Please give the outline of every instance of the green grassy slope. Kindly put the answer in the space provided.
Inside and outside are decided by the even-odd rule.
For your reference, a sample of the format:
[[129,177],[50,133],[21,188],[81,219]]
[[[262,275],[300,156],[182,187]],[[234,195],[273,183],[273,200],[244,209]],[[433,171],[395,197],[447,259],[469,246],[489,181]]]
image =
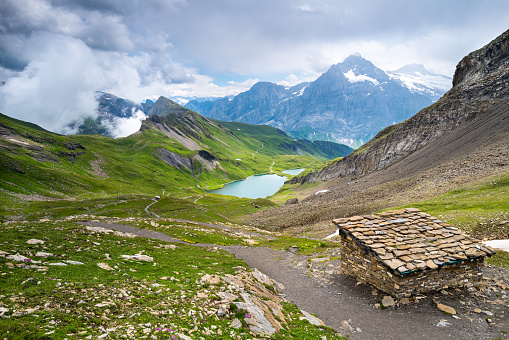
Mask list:
[[[155,115],[143,123],[141,131],[126,138],[114,139],[98,135],[63,136],[49,132],[35,125],[0,115],[0,199],[3,209],[0,216],[20,216],[26,213],[33,214],[33,218],[44,216],[44,209],[58,206],[59,216],[65,213],[78,213],[82,202],[109,201],[95,203],[113,205],[118,195],[145,195],[144,199],[163,192],[175,199],[192,200],[191,208],[185,211],[201,210],[200,220],[212,215],[217,219],[223,209],[218,206],[227,204],[220,197],[206,194],[204,188],[210,189],[257,173],[280,172],[286,169],[316,166],[321,163],[326,153],[317,148],[305,154],[293,146],[294,141],[285,134],[273,127],[242,124],[235,125],[235,130],[227,127],[228,123],[214,122],[189,110],[169,111],[162,117]],[[205,195],[212,200],[213,212],[205,213],[203,209],[196,209],[196,201]],[[163,151],[187,162],[188,167],[169,163],[162,155]],[[168,130],[192,143],[195,148],[172,137]],[[134,214],[142,215],[147,213],[139,206]],[[167,203],[167,207],[183,205],[173,201]],[[241,200],[239,206],[246,206],[246,202]],[[250,209],[246,208],[241,211],[247,213]]]
[[439,196],[420,202],[407,205],[403,207],[415,207],[446,221],[479,238],[509,238],[509,173],[492,176],[480,181],[447,192]]

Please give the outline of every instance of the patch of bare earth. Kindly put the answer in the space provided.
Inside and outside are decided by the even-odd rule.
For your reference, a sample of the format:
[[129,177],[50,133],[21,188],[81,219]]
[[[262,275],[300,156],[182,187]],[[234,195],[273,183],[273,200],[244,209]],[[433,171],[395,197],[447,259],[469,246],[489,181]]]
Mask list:
[[101,168],[101,164],[103,164],[105,163],[103,159],[101,158],[99,158],[95,160],[90,162],[90,166],[92,167],[92,174],[98,177],[107,178],[109,177],[107,173]]

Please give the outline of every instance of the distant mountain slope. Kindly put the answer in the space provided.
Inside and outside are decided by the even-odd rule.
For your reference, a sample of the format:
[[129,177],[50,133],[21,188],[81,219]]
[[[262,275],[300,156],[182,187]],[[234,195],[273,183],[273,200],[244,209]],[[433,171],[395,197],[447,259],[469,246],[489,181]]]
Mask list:
[[367,141],[386,126],[402,121],[437,100],[449,88],[443,83],[451,80],[446,77],[430,74],[422,67],[409,66],[392,73],[386,73],[358,55],[349,56],[343,63],[331,66],[329,70],[313,82],[300,84],[288,89],[272,83],[257,83],[250,90],[240,94],[231,100],[226,98],[211,102],[190,101],[186,106],[206,116],[225,121],[235,121],[253,124],[266,124],[279,128],[297,138],[306,138],[312,140],[332,140],[352,146],[357,146]]
[[388,127],[380,132],[371,140],[354,153],[343,159],[330,165],[318,172],[310,174],[300,180],[304,182],[312,182],[328,180],[337,176],[360,175],[385,168],[401,160],[422,147],[457,128],[474,120],[477,116],[481,116],[497,104],[509,97],[509,31],[507,31],[489,44],[477,51],[471,53],[458,64],[453,81],[454,87],[448,92],[435,104],[422,110],[411,118],[399,124]]

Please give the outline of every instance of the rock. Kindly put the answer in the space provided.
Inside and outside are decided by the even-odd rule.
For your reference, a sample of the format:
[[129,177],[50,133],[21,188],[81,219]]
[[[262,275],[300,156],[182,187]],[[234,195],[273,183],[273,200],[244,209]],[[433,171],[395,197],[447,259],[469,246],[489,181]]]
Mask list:
[[330,261],[330,258],[328,257],[323,257],[321,258],[315,258],[311,259],[311,262],[317,263],[320,262]]
[[205,282],[211,284],[217,284],[221,282],[221,278],[215,275],[213,275],[205,274],[201,279],[202,282]]
[[292,199],[288,199],[285,203],[285,205],[289,205],[298,204],[299,202],[298,198],[290,198]]
[[445,320],[441,320],[437,325],[437,327],[446,327],[451,324],[449,323]]
[[10,255],[6,256],[6,259],[22,262],[32,262],[32,260],[24,256],[17,254],[15,255]]
[[236,318],[237,319],[235,319],[231,322],[229,326],[230,328],[234,328],[238,329],[242,327],[242,324],[240,320]]
[[291,253],[295,254],[299,252],[299,250],[298,246],[294,246],[296,245],[290,247],[289,246],[288,251]]
[[304,315],[304,319],[308,320],[311,324],[318,326],[325,326],[325,325],[322,320],[317,317],[312,315],[305,311],[301,310],[301,311]]
[[395,305],[395,302],[393,298],[392,297],[387,295],[388,296],[384,296],[381,303],[383,307],[388,308],[386,307],[391,307]]
[[151,257],[146,255],[138,254],[134,254],[136,255],[120,255],[120,257],[121,257],[128,260],[134,260],[141,261],[152,262],[155,260]]
[[253,277],[261,283],[264,284],[268,285],[272,285],[272,283],[269,277],[261,272],[257,269],[255,268],[254,272],[253,273]]
[[31,239],[26,242],[26,243],[31,245],[36,244],[44,244],[45,241],[36,239]]
[[4,307],[0,307],[0,317],[2,316],[9,311],[9,309]]
[[1,251],[0,249],[0,257],[4,257],[8,255],[9,255],[9,253],[4,251]]
[[186,335],[181,333],[177,333],[177,334],[180,339],[187,340],[193,340],[192,338]]
[[476,313],[478,313],[478,314],[482,312],[481,309],[477,308],[476,307],[473,311]]
[[455,315],[456,314],[456,310],[455,309],[451,307],[437,302],[436,304],[438,309],[446,313],[451,315]]
[[77,261],[69,260],[64,261],[69,264],[78,265],[83,265],[84,263]]
[[386,260],[384,261],[386,265],[388,265],[391,269],[395,270],[400,267],[404,265],[405,263],[397,259],[389,259],[391,260]]
[[97,263],[98,266],[103,269],[108,270],[113,270],[113,268],[111,268],[108,264],[104,263]]
[[411,302],[409,298],[402,298],[400,301],[401,304],[410,304]]
[[37,257],[41,257],[46,258],[54,256],[54,254],[45,252],[38,252],[34,255]]
[[439,267],[431,260],[427,260],[426,262],[426,266],[431,269],[434,270],[432,269],[436,269]]
[[258,244],[258,242],[252,239],[243,239],[243,242],[248,245],[250,246]]
[[[217,292],[217,295],[221,298],[223,302],[232,302],[238,298],[236,295],[225,292]],[[198,295],[200,294],[199,292]]]
[[222,317],[228,314],[228,310],[226,306],[227,305],[220,305],[220,306],[217,311],[216,314],[220,317]]
[[98,308],[106,307],[111,305],[115,305],[114,304],[113,302],[105,302],[97,304],[96,303],[95,307],[100,307]]
[[47,265],[54,266],[67,266],[67,264],[65,263],[59,262],[55,262],[57,263],[50,263]]
[[271,313],[268,307],[260,298],[251,295],[247,293],[241,293],[241,297],[244,299],[245,303],[239,302],[234,302],[239,309],[245,309],[247,312],[244,320],[248,325],[250,330],[256,334],[271,335],[281,328],[281,326]]

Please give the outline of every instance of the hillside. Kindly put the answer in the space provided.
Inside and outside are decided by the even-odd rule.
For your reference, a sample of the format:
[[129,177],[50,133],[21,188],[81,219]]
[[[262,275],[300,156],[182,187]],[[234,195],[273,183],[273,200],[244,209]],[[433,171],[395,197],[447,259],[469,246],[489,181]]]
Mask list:
[[[256,224],[282,227],[299,224],[303,225],[329,220],[333,218],[377,211],[381,209],[418,202],[425,204],[426,200],[451,192],[443,198],[449,204],[441,203],[443,213],[454,219],[458,218],[471,227],[475,227],[475,219],[504,220],[508,207],[500,195],[507,197],[507,182],[509,167],[509,30],[483,48],[470,54],[459,63],[455,76],[455,86],[437,102],[404,122],[387,128],[356,152],[340,160],[332,162],[319,171],[293,178],[286,192],[287,198],[292,193],[304,201],[299,204],[261,213],[251,219]],[[453,192],[465,193],[463,208],[448,213],[446,206],[458,206],[451,197],[460,197]],[[477,200],[467,194],[476,191],[480,186],[490,188]],[[478,217],[468,220],[465,216],[472,213]],[[313,195],[320,190],[329,190],[321,195]]]
[[294,141],[283,132],[272,127],[238,124],[229,128],[182,107],[164,98],[160,98],[152,110],[162,115],[153,114],[144,122],[139,132],[125,138],[114,139],[98,135],[84,136],[63,136],[52,133],[32,124],[13,119],[4,115],[0,115],[0,142],[1,164],[0,195],[3,206],[18,209],[35,201],[95,199],[130,194],[155,195],[163,191],[172,192],[174,197],[184,197],[205,192],[203,188],[217,187],[233,180],[241,179],[257,173],[264,173],[271,169],[280,174],[282,170],[320,164],[324,160],[346,155],[351,149],[332,143],[317,143]]
[[429,73],[421,66],[410,66],[388,73],[376,67],[372,63],[358,55],[353,55],[333,66],[312,83],[304,83],[288,88],[268,82],[259,82],[249,90],[238,95],[231,100],[227,98],[212,102],[208,101],[202,102],[192,101],[185,105],[206,116],[225,121],[234,121],[255,124],[266,124],[279,128],[296,138],[304,138],[312,140],[330,140],[357,147],[369,140],[379,131],[387,126],[408,118],[421,109],[433,103],[450,88],[450,78]]

